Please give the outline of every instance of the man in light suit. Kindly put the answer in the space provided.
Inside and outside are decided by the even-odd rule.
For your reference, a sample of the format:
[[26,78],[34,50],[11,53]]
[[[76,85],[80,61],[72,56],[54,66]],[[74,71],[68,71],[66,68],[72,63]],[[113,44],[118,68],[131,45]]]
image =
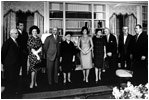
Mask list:
[[16,39],[18,37],[18,33],[17,29],[11,29],[10,34],[10,38],[6,41],[4,43],[2,47],[1,56],[1,60],[3,61],[1,61],[4,66],[4,73],[6,80],[6,89],[7,93],[12,94],[13,92],[13,94],[19,91],[17,91],[18,83],[19,75],[20,59],[20,50],[17,42]]
[[127,69],[131,70],[131,64],[132,56],[133,42],[133,36],[128,33],[128,28],[129,27],[125,26],[123,28],[123,32],[124,33],[120,34],[119,38],[118,51],[119,60],[119,64],[118,64],[120,68]]
[[138,85],[139,84],[146,84],[148,81],[148,63],[147,65],[148,59],[148,37],[147,33],[143,32],[142,27],[141,25],[137,24],[135,28],[135,30],[136,34],[134,38],[135,38],[135,40],[133,52],[134,68],[133,67],[134,75],[133,73],[134,80],[134,84]]
[[44,51],[46,55],[47,68],[48,82],[50,86],[53,82],[57,84],[58,82],[58,69],[60,54],[60,46],[61,40],[59,36],[58,35],[58,30],[57,28],[53,28],[52,33],[52,35],[48,36],[45,41],[44,44]]

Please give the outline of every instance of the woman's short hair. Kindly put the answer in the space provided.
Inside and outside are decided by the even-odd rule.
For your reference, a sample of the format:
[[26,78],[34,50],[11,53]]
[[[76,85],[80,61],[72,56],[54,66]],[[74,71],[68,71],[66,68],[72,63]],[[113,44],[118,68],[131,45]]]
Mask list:
[[86,29],[87,30],[87,34],[89,34],[89,31],[87,27],[85,25],[83,28],[82,26],[81,33],[82,34],[84,33],[82,32]]
[[39,27],[34,25],[30,27],[29,32],[30,36],[32,34],[32,30],[35,29],[37,30],[37,34],[41,33],[40,32],[40,29],[38,28]]
[[100,32],[103,33],[103,29],[96,29],[95,32],[96,35],[98,32],[98,31],[102,31]]

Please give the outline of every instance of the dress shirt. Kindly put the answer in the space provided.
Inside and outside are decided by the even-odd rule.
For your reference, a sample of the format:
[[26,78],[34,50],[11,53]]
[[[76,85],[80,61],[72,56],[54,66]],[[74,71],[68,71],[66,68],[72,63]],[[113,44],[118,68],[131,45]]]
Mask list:
[[124,44],[125,44],[127,37],[127,35],[124,35]]
[[57,37],[56,35],[55,35],[53,35],[56,41]]
[[142,32],[141,32],[137,34],[136,32],[136,41],[137,41],[139,37]]
[[22,32],[19,28],[18,30],[20,34],[21,33],[22,35]]
[[108,34],[107,37],[107,42],[109,42],[109,38],[110,34]]

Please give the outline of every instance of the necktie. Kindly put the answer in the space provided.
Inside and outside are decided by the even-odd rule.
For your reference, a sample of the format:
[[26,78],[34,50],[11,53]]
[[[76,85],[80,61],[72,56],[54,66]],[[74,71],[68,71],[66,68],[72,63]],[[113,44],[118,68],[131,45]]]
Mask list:
[[57,37],[55,36],[57,35],[54,35],[55,41]]
[[136,34],[136,42],[138,39],[138,34]]

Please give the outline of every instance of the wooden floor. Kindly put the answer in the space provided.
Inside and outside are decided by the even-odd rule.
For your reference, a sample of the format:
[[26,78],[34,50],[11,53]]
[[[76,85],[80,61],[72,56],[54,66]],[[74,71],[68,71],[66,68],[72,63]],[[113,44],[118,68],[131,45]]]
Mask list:
[[[43,92],[35,93],[31,93],[23,94],[23,99],[38,99],[53,98],[67,98],[71,96],[72,98],[74,95],[74,98],[77,98],[77,95],[82,95],[89,94],[99,93],[110,92],[112,93],[112,86],[97,86],[95,87],[81,88],[73,89],[63,90],[55,91]],[[79,99],[80,96],[78,96]]]

